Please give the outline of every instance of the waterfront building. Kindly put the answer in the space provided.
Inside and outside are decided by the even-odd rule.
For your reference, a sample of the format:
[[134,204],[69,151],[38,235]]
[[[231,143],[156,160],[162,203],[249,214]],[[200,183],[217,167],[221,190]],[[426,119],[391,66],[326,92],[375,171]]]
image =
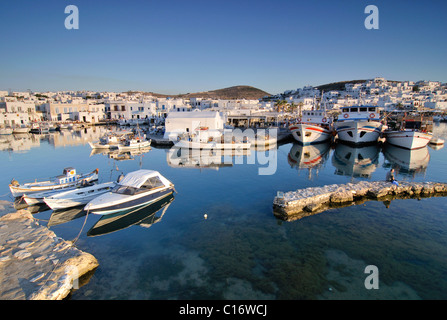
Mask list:
[[169,112],[166,118],[165,123],[165,132],[164,139],[172,139],[176,140],[177,136],[184,133],[191,133],[201,128],[206,128],[212,131],[219,130],[223,130],[226,122],[225,116],[222,113],[214,111],[195,111],[191,112]]

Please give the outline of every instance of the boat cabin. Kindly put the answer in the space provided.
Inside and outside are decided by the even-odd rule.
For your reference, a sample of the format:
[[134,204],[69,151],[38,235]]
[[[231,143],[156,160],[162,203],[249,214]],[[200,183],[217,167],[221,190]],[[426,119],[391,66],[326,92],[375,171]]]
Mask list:
[[76,169],[75,169],[71,167],[68,167],[63,169],[63,174],[61,175],[56,176],[55,181],[55,182],[59,184],[63,184],[76,181],[77,180]]
[[144,192],[155,190],[160,188],[169,187],[171,184],[167,179],[162,176],[156,171],[150,170],[146,170],[142,169],[128,174],[116,185],[112,191],[114,193],[126,195],[132,195]]
[[380,119],[380,112],[379,107],[375,106],[350,106],[348,107],[344,107],[343,106],[341,115],[338,118],[339,122],[341,120],[372,120],[379,121]]
[[302,113],[301,122],[316,123],[326,124],[330,122],[330,118],[327,115],[325,111],[321,110],[303,110]]

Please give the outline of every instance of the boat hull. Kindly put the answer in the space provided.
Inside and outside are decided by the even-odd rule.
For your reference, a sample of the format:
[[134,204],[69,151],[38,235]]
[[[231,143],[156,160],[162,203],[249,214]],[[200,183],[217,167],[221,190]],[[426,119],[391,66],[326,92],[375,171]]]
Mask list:
[[365,120],[363,121],[341,121],[335,123],[335,129],[338,136],[338,139],[347,143],[357,145],[365,144],[369,144],[377,142],[381,132],[382,124],[377,121],[371,121]]
[[71,182],[59,184],[55,183],[51,181],[47,181],[31,183],[27,183],[20,185],[9,184],[10,191],[13,197],[20,197],[25,194],[29,195],[30,194],[47,191],[54,190],[59,190],[71,188],[79,186],[98,180],[98,174],[96,170],[91,173],[84,175],[80,176],[77,180]]
[[298,123],[300,124],[292,124],[289,128],[295,140],[304,145],[307,144],[321,143],[330,140],[332,136],[332,131],[321,126],[312,124]]
[[138,209],[144,206],[149,205],[173,193],[173,186],[168,188],[164,188],[155,192],[151,192],[133,196],[128,196],[116,195],[112,193],[108,193],[104,195],[100,196],[96,198],[91,202],[86,205],[85,210],[91,213],[102,215],[106,215],[121,212],[127,212]]
[[95,198],[111,190],[115,186],[116,182],[109,182],[101,184],[69,191],[57,193],[56,195],[43,198],[43,201],[53,210],[67,209],[68,208],[84,205],[86,204]]
[[417,131],[405,130],[403,131],[391,131],[385,133],[386,141],[390,144],[411,150],[425,147],[429,143],[432,138],[432,134]]
[[120,145],[119,144],[118,149],[122,151],[127,150],[135,150],[142,149],[150,147],[151,143],[151,141],[144,141],[142,142],[136,143],[128,145]]

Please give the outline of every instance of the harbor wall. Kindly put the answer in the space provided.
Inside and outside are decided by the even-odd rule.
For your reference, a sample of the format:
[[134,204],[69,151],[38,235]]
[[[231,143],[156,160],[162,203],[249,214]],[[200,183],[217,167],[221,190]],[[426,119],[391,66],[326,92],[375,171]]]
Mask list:
[[436,182],[407,182],[405,181],[399,182],[399,187],[387,181],[362,181],[355,183],[349,183],[341,185],[336,184],[319,187],[314,187],[285,192],[278,192],[273,202],[273,212],[276,217],[285,220],[296,220],[311,215],[323,212],[331,208],[344,207],[363,203],[370,200],[383,201],[390,201],[396,199],[400,199],[417,198],[439,196],[447,196],[447,184]]

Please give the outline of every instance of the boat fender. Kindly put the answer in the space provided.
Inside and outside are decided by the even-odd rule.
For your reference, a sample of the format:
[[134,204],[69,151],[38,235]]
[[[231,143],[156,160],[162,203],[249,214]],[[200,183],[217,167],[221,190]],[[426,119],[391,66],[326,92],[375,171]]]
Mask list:
[[98,175],[99,170],[97,167],[95,170],[96,175],[97,173]]
[[19,186],[19,185],[18,181],[13,178],[10,183],[12,186]]
[[118,177],[117,180],[118,184],[124,177],[124,176],[122,172]]

